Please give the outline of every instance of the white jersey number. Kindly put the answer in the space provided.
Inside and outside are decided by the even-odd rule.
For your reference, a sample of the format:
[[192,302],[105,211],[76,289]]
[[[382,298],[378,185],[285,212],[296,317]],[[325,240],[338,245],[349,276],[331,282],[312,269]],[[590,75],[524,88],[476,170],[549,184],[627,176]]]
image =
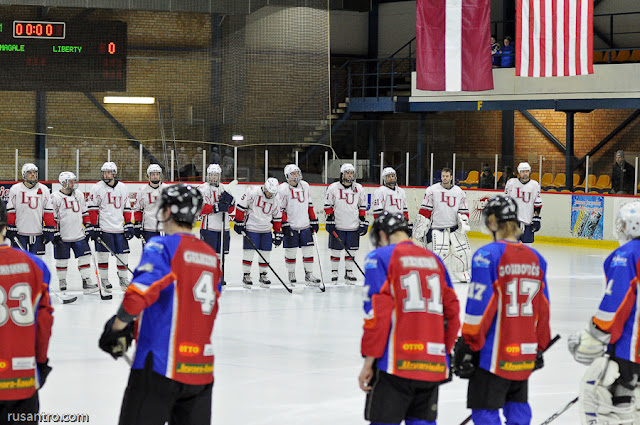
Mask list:
[[201,274],[201,275],[193,289],[194,299],[201,304],[202,313],[206,315],[210,315],[215,304],[216,296],[213,281],[213,273],[206,271]]
[[[35,318],[33,306],[31,302],[32,294],[31,286],[27,283],[16,283],[9,291],[9,298],[3,287],[0,287],[0,326],[5,325],[10,317],[13,322],[19,326],[28,326],[34,323]],[[15,300],[19,301],[19,307],[8,308],[6,303],[8,299],[10,300]]]
[[[509,297],[509,302],[507,306],[506,313],[507,317],[516,317],[520,315],[525,316],[533,316],[533,311],[532,300],[540,289],[541,283],[539,280],[527,279],[517,279],[517,278],[506,284],[506,292]],[[518,294],[527,296],[526,301],[520,306],[518,302]]]
[[443,314],[443,307],[441,293],[440,279],[438,275],[434,275],[427,278],[427,283],[431,296],[428,301],[423,297],[420,276],[418,272],[414,271],[401,278],[401,287],[407,291],[407,297],[403,301],[403,312],[424,312],[425,310],[431,313]]

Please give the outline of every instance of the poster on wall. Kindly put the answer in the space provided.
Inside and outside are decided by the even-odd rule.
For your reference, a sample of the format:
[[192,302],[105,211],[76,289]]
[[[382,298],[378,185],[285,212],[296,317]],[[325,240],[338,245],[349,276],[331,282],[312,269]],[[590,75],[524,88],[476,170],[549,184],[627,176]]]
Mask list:
[[603,226],[604,196],[572,195],[571,212],[571,233],[574,238],[579,238],[597,240],[603,240]]

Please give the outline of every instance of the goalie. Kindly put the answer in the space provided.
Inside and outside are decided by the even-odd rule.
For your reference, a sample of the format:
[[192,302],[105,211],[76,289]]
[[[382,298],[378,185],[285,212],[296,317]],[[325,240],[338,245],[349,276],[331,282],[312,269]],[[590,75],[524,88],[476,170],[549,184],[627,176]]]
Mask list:
[[469,221],[469,212],[467,207],[466,196],[463,190],[453,182],[452,170],[444,167],[441,172],[442,181],[427,188],[418,214],[416,218],[413,233],[413,237],[422,242],[424,246],[432,251],[443,260],[454,281],[466,283],[470,281],[471,249],[466,233],[470,230]]
[[[584,364],[591,364],[581,382],[579,399],[582,423],[595,425],[640,423],[640,411],[638,401],[640,390],[637,385],[640,374],[640,354],[638,348],[638,331],[640,324],[637,302],[637,289],[640,276],[640,202],[636,201],[625,205],[620,209],[615,224],[620,230],[620,246],[605,260],[604,268],[607,285],[604,296],[596,313],[582,332],[569,338],[569,350],[577,361]],[[609,350],[609,357],[602,357]]]

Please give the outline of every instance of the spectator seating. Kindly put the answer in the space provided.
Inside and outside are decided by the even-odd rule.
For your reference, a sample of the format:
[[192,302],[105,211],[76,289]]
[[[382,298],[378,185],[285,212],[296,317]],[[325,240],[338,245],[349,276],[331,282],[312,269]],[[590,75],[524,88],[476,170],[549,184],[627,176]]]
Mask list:
[[555,187],[556,188],[561,188],[566,186],[566,177],[565,173],[560,173],[556,174],[555,178],[551,186]]
[[604,63],[604,52],[600,51],[594,51],[593,54],[593,63]]
[[536,181],[540,182],[539,177],[539,173],[537,172],[532,172],[530,175],[530,179]]
[[[606,51],[593,51],[593,63],[599,64],[600,63],[621,63],[640,62],[640,49],[634,50]],[[611,60],[609,60],[609,56],[611,56]]]
[[479,181],[479,172],[474,170],[470,171],[466,179],[457,183],[460,185],[464,185],[467,187],[469,187],[473,185],[478,185]]
[[631,54],[631,51],[627,50],[620,50],[622,51],[618,51],[615,57],[612,61],[612,62],[619,63],[628,62],[630,58]]
[[503,172],[499,171],[497,173],[497,180],[499,181],[502,176]]
[[[578,189],[582,189],[584,191],[587,180],[589,184],[589,188],[593,188],[595,186],[597,179],[595,175],[591,174],[588,175],[588,181],[586,177],[585,180],[580,184],[574,186],[574,188]],[[575,178],[574,181],[575,183]]]
[[640,62],[640,50],[633,50],[629,59],[629,62]]
[[544,173],[540,182],[541,187],[544,188],[553,186],[553,182],[554,178],[552,173]]
[[597,182],[593,186],[593,188],[602,191],[610,191],[611,189],[611,179],[609,175],[600,175],[598,178]]

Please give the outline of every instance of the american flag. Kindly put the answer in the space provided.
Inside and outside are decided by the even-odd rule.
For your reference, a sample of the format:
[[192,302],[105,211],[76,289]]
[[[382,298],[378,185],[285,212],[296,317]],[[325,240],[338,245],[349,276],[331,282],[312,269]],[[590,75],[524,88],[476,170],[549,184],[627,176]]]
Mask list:
[[516,69],[516,75],[526,77],[541,77],[587,75],[593,73],[593,0],[517,0]]

